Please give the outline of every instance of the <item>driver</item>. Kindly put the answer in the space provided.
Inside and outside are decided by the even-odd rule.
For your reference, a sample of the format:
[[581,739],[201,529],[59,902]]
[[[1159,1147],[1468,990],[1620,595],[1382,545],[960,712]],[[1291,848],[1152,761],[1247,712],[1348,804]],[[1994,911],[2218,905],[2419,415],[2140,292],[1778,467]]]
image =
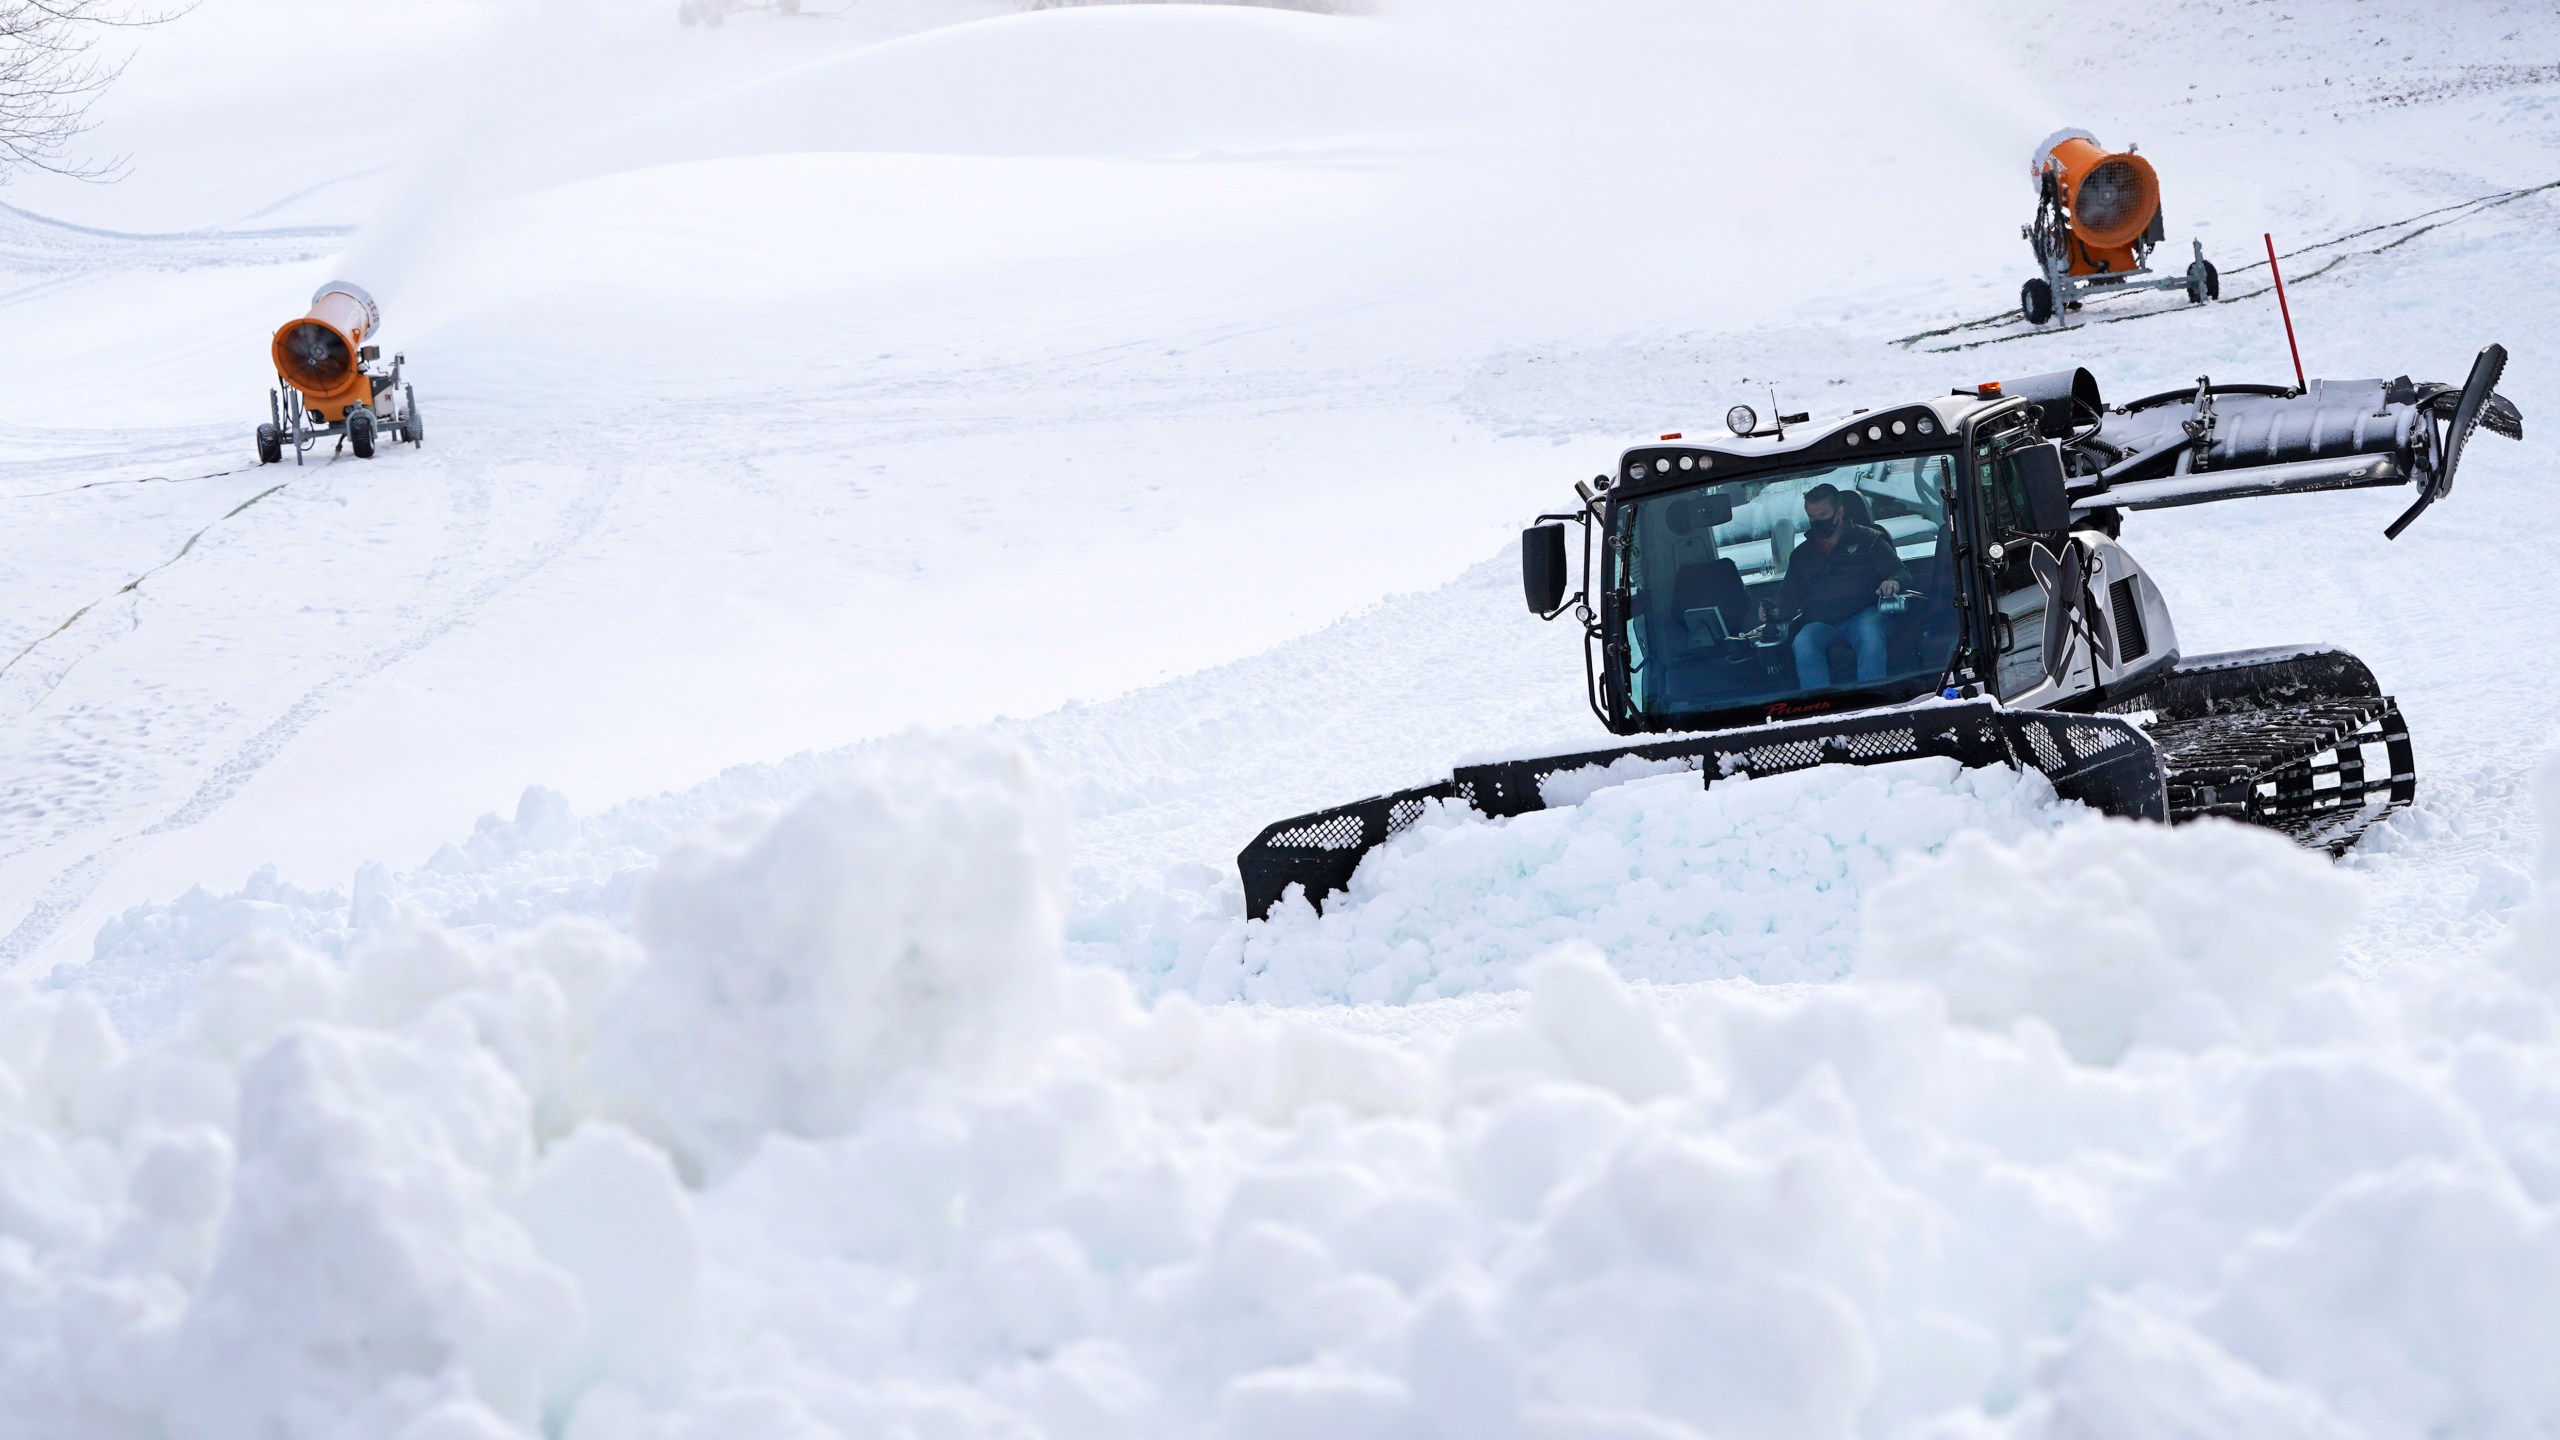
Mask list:
[[1911,579],[1889,537],[1880,530],[1850,521],[1837,487],[1823,482],[1806,491],[1804,502],[1809,536],[1794,548],[1779,592],[1778,613],[1797,621],[1792,650],[1800,686],[1811,690],[1834,684],[1827,652],[1834,641],[1846,641],[1855,653],[1855,680],[1864,683],[1880,680],[1886,673],[1889,621],[1875,603],[1902,590]]

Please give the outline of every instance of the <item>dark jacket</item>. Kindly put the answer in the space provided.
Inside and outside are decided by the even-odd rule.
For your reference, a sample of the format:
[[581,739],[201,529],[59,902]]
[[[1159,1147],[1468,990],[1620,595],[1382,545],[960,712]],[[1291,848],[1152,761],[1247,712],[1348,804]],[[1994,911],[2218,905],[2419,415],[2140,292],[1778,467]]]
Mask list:
[[1890,579],[1907,588],[1912,582],[1889,537],[1880,530],[1845,522],[1842,533],[1829,555],[1811,538],[1799,543],[1793,551],[1780,590],[1780,612],[1811,622],[1839,623],[1875,602],[1880,584]]

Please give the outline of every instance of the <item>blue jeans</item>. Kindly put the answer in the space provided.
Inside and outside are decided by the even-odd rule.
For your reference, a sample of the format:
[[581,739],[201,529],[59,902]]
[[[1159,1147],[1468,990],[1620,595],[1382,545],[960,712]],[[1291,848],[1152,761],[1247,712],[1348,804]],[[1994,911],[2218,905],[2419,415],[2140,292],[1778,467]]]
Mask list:
[[1888,619],[1877,607],[1870,605],[1842,622],[1807,622],[1793,636],[1793,653],[1800,686],[1809,690],[1834,684],[1826,651],[1834,641],[1845,641],[1854,649],[1856,682],[1867,683],[1883,679],[1887,669]]

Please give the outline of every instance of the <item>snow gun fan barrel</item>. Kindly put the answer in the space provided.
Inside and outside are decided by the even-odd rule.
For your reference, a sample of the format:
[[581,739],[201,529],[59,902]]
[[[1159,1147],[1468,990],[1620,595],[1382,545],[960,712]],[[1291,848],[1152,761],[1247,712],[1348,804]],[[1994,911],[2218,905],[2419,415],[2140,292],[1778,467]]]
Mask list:
[[2136,152],[2109,152],[2086,131],[2066,130],[2048,138],[2032,157],[2031,178],[2040,192],[2049,173],[2072,223],[2070,273],[2077,275],[2132,271],[2139,263],[2133,249],[2161,214],[2159,179],[2151,164]]
[[335,281],[323,286],[313,296],[306,314],[280,326],[271,341],[271,354],[278,377],[301,393],[305,407],[320,414],[371,399],[370,386],[359,363],[364,342],[380,327],[380,307],[366,291],[350,282]]
[[2086,130],[2064,129],[2045,138],[2032,152],[2028,169],[2038,206],[2033,221],[2021,230],[2036,258],[2038,274],[2022,286],[2020,312],[2030,326],[2065,319],[2093,294],[2116,295],[2145,290],[2183,290],[2192,305],[2219,299],[2219,275],[2196,241],[2183,272],[2155,277],[2148,262],[2165,235],[2160,179],[2151,164],[2132,147],[2113,152]]

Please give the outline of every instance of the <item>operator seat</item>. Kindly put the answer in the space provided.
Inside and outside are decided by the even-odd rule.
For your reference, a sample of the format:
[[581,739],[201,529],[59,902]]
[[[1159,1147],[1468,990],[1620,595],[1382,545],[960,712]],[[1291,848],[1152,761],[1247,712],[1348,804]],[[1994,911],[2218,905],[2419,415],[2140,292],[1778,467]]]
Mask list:
[[[1674,574],[1671,602],[1675,625],[1686,611],[1713,607],[1721,613],[1729,633],[1740,634],[1750,607],[1746,586],[1735,562],[1716,553],[1712,536],[1713,510],[1702,516],[1697,502],[1687,497],[1670,501],[1665,517],[1684,558]],[[1730,501],[1722,502],[1726,518],[1730,519]],[[1690,548],[1693,535],[1698,543],[1694,551]],[[1705,558],[1687,559],[1693,553]]]
[[1847,523],[1866,529],[1878,529],[1870,504],[1863,492],[1853,489],[1840,491],[1837,502]]
[[1734,560],[1719,558],[1709,562],[1684,566],[1676,573],[1673,589],[1673,609],[1679,613],[1712,607],[1721,612],[1728,634],[1739,634],[1747,628],[1744,622],[1750,607],[1746,588]]

